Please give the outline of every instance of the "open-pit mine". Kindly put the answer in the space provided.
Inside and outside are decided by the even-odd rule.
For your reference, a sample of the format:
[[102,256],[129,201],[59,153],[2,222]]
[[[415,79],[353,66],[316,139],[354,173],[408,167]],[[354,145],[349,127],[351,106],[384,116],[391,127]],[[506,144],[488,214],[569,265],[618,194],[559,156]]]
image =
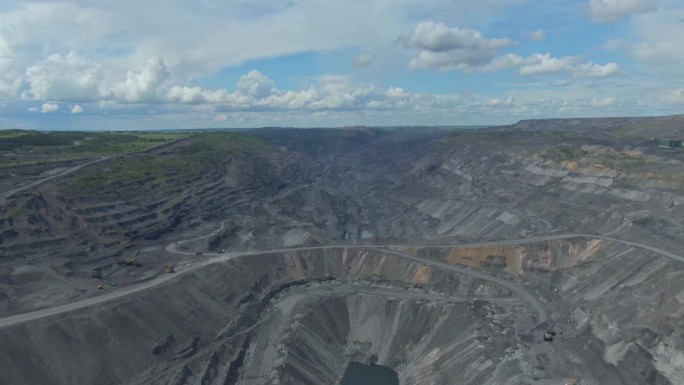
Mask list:
[[[684,150],[659,147],[659,139],[684,137],[684,116],[655,118],[585,119],[524,121],[514,125],[476,129],[410,127],[317,129],[265,128],[238,133],[215,131],[158,135],[109,133],[87,135],[13,131],[5,135],[0,168],[0,384],[271,384],[398,385],[415,384],[566,385],[684,385]],[[99,143],[84,153],[83,143]]]

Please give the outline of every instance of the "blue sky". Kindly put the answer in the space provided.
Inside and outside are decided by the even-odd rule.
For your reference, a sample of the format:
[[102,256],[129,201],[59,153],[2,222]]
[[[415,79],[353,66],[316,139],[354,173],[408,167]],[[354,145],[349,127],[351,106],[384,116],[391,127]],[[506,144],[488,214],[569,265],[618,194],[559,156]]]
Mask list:
[[504,124],[531,118],[589,116],[636,116],[684,113],[684,4],[679,0],[432,0],[280,0],[122,0],[26,1],[4,0],[0,6],[0,128],[79,129],[137,129],[283,126],[406,125],[463,125]]

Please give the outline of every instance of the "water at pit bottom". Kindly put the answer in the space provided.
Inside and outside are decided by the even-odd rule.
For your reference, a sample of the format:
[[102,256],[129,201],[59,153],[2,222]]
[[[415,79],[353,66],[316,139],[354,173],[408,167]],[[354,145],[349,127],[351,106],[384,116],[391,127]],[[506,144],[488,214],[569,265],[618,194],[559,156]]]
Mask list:
[[342,379],[339,385],[399,385],[398,374],[391,369],[387,367],[379,365],[367,365],[355,362],[350,362],[345,371]]

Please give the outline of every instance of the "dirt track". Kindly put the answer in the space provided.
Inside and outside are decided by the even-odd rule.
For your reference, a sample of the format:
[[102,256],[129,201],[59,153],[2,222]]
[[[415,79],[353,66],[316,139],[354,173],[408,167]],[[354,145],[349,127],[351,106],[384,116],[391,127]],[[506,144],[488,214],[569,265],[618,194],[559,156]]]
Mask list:
[[[539,316],[539,322],[547,321],[549,314],[544,304],[520,285],[512,282],[480,271],[422,258],[399,252],[386,250],[387,246],[413,246],[411,245],[340,245],[338,246],[323,246],[279,249],[255,252],[206,253],[212,257],[201,261],[179,266],[175,274],[164,274],[146,282],[119,289],[115,291],[94,297],[63,305],[17,315],[0,319],[0,328],[27,322],[76,310],[124,297],[163,284],[184,274],[215,263],[220,263],[237,257],[300,251],[341,248],[358,249],[377,249],[389,254],[395,255],[428,265],[453,271],[495,283],[511,291],[533,307]],[[576,234],[565,234],[524,239],[508,240],[436,246],[445,248],[462,247],[478,247],[527,244],[537,242],[587,237],[609,240],[644,249],[677,261],[684,261],[684,257],[650,246],[622,240],[606,237]],[[195,255],[195,253],[178,250],[178,245],[190,241],[208,237],[219,232],[224,228],[225,221],[217,229],[206,235],[188,240],[174,242],[166,246],[165,251],[181,255]]]
[[75,172],[87,166],[101,162],[111,158],[111,156],[104,156],[106,157],[101,157],[95,160],[93,160],[77,165],[59,173],[31,182],[19,187],[14,188],[3,193],[2,196],[3,199],[7,199],[21,192],[29,189],[44,183],[52,179],[64,176]]

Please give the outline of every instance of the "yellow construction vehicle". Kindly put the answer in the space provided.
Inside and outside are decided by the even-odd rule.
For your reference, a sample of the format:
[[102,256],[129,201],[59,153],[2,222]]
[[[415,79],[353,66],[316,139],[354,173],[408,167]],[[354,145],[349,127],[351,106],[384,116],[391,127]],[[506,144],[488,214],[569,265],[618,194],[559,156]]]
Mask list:
[[170,274],[175,272],[175,265],[165,265],[164,268],[164,272]]

